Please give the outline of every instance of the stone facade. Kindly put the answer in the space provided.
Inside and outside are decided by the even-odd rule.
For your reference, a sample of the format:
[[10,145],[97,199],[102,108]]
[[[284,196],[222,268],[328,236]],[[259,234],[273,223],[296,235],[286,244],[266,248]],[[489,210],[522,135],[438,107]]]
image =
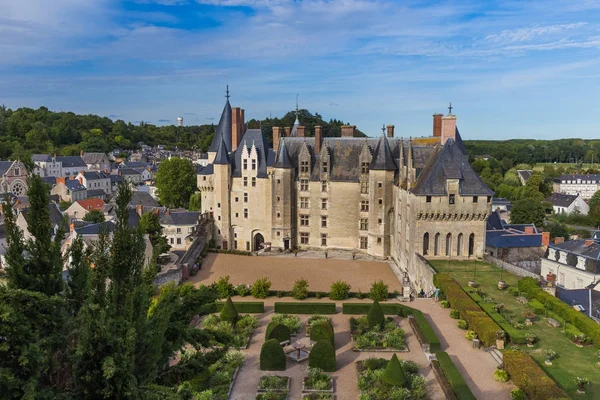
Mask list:
[[16,196],[26,196],[27,192],[27,182],[28,172],[24,165],[19,161],[0,161],[0,195],[7,193],[10,193]]
[[453,115],[434,116],[434,127],[437,131],[431,138],[407,139],[394,138],[394,126],[388,126],[387,134],[379,138],[355,137],[353,126],[342,127],[342,138],[321,138],[321,127],[315,127],[314,137],[296,122],[293,128],[273,127],[273,148],[269,146],[263,133],[257,129],[249,129],[241,136],[231,135],[232,127],[240,122],[231,120],[231,107],[227,101],[209,152],[210,163],[198,174],[198,186],[202,196],[202,212],[213,213],[215,222],[214,238],[216,245],[223,248],[256,251],[265,246],[284,249],[341,249],[360,252],[379,258],[393,257],[400,266],[408,266],[417,262],[418,253],[426,257],[459,259],[480,258],[484,255],[486,219],[491,210],[492,193],[471,168]]

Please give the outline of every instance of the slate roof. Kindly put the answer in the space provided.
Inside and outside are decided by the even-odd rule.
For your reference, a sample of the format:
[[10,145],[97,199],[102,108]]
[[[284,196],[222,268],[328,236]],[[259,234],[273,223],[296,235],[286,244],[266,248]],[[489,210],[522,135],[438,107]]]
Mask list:
[[34,163],[37,162],[46,162],[51,161],[52,157],[48,154],[33,154],[32,156],[32,160]]
[[428,164],[421,173],[411,191],[414,195],[446,195],[446,179],[459,179],[459,195],[471,195],[492,196],[494,192],[486,186],[479,176],[473,169],[469,163],[467,154],[460,148],[459,141],[462,145],[462,140],[456,141],[450,138],[444,146],[437,147],[436,152],[431,158]]
[[152,166],[152,163],[144,162],[137,162],[127,161],[121,164],[124,165],[122,166],[129,168],[144,168],[144,169]]
[[532,170],[517,170],[517,172],[523,180],[526,183],[531,176],[533,172]]
[[[600,274],[600,245],[594,241],[589,242],[585,239],[569,240],[559,244],[550,243],[548,247],[551,248],[568,253],[567,258],[567,264],[575,269],[578,261],[577,256],[583,257],[586,259],[585,266],[587,271],[596,274]],[[550,259],[547,254],[546,258]]]
[[[491,247],[500,248],[511,248],[534,247],[538,247],[542,246],[542,235],[538,231],[534,224],[508,224],[500,218],[498,211],[496,210],[491,213],[486,222],[486,245]],[[534,233],[530,234],[525,234],[525,227],[532,227]]]
[[175,212],[171,211],[161,215],[160,222],[163,225],[195,225],[198,223],[199,217],[201,213],[199,212],[183,211],[185,212]]
[[140,172],[139,172],[132,168],[121,168],[120,167],[119,172],[122,176],[133,175],[140,175]]
[[289,169],[293,168],[290,159],[289,154],[286,147],[285,139],[281,139],[279,145],[278,151],[274,165],[274,168]]
[[84,162],[82,157],[80,156],[57,156],[56,159],[57,162],[61,162],[63,168],[72,168],[77,167],[86,168],[88,165]]
[[124,181],[123,177],[119,175],[112,174],[111,173],[110,178],[112,184],[116,184],[124,182]]
[[113,232],[117,225],[111,221],[105,221],[100,223],[95,223],[87,225],[77,228],[75,228],[75,232],[79,235],[98,235],[104,233]]
[[247,129],[241,140],[240,145],[230,157],[233,163],[233,171],[232,175],[235,177],[242,177],[242,166],[241,157],[244,146],[250,152],[252,146],[255,145],[258,157],[257,176],[259,178],[267,178],[267,167],[272,165],[274,161],[275,155],[274,151],[270,148],[266,138],[262,133],[261,129]]
[[84,171],[83,174],[86,180],[97,180],[110,178],[110,175],[102,171]]
[[[60,210],[57,205],[53,202],[52,202],[48,204],[48,205],[50,221],[51,221],[52,225],[56,225],[60,226],[62,225],[64,221],[62,212]],[[20,211],[23,215],[26,218],[30,208],[25,208]]]
[[373,170],[383,170],[394,171],[398,168],[396,163],[393,157],[387,137],[385,135],[381,137],[373,154],[373,158],[369,168]]
[[573,195],[558,193],[553,193],[543,201],[551,203],[553,206],[564,207],[569,207],[578,197],[578,195]]
[[[133,207],[140,205],[144,207],[160,207],[159,203],[147,192],[133,191],[132,196],[128,206]],[[110,200],[109,204],[116,205],[116,195]]]
[[88,199],[89,198],[96,198],[105,197],[106,195],[106,193],[101,189],[89,189],[87,192]]
[[42,177],[42,180],[46,183],[52,187],[55,185],[56,185],[56,177]]
[[230,160],[228,154],[228,152],[225,146],[225,143],[222,139],[219,143],[213,163],[215,165],[225,165],[230,164]]
[[92,164],[100,164],[105,161],[104,158],[107,155],[104,153],[91,152],[93,153],[83,153],[82,158],[85,163],[89,165]]
[[214,172],[214,168],[212,163],[210,164],[209,164],[205,167],[199,170],[197,168],[197,174],[200,175],[212,175]]
[[79,181],[75,179],[70,179],[72,180],[65,180],[65,184],[68,189],[72,191],[82,191],[86,190],[85,186],[82,185]]
[[232,111],[231,106],[228,99],[223,110],[212,141],[208,151],[212,152],[216,152],[221,140],[225,141],[225,145],[228,152],[230,152],[232,147]]
[[554,179],[554,182],[561,183],[562,180],[572,180],[570,181],[581,179],[579,180],[586,181],[588,180],[593,181],[600,182],[600,174],[564,174],[559,177]]
[[8,169],[9,170],[13,163],[13,161],[0,161],[0,176],[1,176],[7,173]]

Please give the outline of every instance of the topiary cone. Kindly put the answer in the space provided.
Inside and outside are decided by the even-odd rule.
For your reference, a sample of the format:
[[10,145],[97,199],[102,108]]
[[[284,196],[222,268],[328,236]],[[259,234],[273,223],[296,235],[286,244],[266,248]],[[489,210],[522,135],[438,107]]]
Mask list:
[[385,322],[385,318],[379,302],[376,299],[369,310],[367,317],[368,324],[370,328],[378,327],[381,328]]
[[270,339],[265,342],[261,348],[260,357],[260,370],[267,371],[284,371],[286,367],[286,359],[285,354],[282,348],[279,343],[276,339]]
[[406,386],[407,382],[404,372],[400,363],[395,353],[388,363],[386,367],[383,375],[382,380],[386,383],[393,386],[398,386],[402,387]]
[[220,313],[220,318],[222,321],[226,321],[231,323],[233,326],[237,321],[238,317],[238,313],[232,300],[230,296],[229,295]]

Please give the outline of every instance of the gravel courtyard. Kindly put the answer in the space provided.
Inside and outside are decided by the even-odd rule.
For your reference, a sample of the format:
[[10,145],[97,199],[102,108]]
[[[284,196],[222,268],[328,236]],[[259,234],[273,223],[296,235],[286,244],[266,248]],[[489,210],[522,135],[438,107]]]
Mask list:
[[309,281],[309,290],[316,291],[328,292],[332,283],[338,280],[343,280],[350,284],[352,291],[368,292],[372,283],[377,280],[383,280],[389,287],[390,291],[401,290],[400,283],[387,262],[356,260],[336,258],[315,258],[275,256],[245,256],[209,253],[203,262],[202,269],[189,281],[195,284],[209,284],[216,281],[220,277],[229,275],[231,283],[235,285],[242,283],[251,284],[258,278],[265,276],[271,280],[272,284],[271,290],[291,290],[295,280],[303,278]]

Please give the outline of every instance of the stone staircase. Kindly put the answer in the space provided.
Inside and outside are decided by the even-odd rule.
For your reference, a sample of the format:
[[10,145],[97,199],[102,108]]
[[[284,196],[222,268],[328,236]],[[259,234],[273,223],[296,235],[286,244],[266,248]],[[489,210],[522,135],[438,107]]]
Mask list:
[[496,347],[492,346],[487,350],[488,352],[496,362],[500,365],[503,363],[503,357],[502,352],[499,351]]

